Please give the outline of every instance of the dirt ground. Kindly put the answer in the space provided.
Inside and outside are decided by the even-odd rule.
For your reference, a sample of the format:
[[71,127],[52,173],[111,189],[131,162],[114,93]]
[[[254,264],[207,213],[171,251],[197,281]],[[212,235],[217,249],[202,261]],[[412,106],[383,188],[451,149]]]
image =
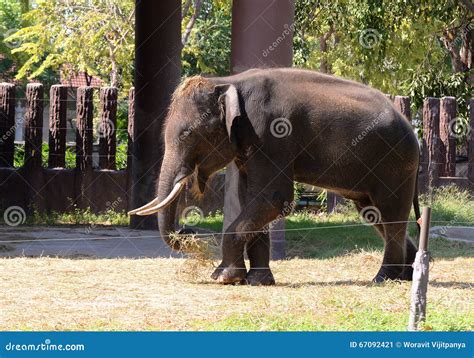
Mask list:
[[[362,251],[333,259],[317,260],[296,259],[272,262],[272,266],[277,284],[273,287],[223,286],[213,283],[209,277],[212,267],[198,267],[199,276],[192,275],[193,262],[182,258],[104,259],[84,259],[36,257],[0,258],[0,330],[406,330],[411,283],[390,282],[382,285],[374,285],[369,282],[378,269],[382,253]],[[425,329],[444,330],[472,330],[474,326],[474,258],[461,258],[437,260],[430,271],[430,283],[428,295],[428,316]]]

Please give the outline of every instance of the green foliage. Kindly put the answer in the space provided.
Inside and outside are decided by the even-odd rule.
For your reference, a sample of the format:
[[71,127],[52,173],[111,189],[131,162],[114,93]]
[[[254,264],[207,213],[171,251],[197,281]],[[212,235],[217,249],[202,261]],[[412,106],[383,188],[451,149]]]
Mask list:
[[474,198],[472,194],[465,190],[460,190],[454,184],[449,186],[436,188],[432,196],[426,195],[422,195],[420,198],[421,205],[427,205],[431,207],[433,212],[433,221],[444,221],[437,224],[442,224],[465,226],[474,226]]
[[129,105],[128,101],[119,101],[117,108],[117,125],[116,129],[117,141],[119,143],[128,143],[128,125]]
[[[350,0],[339,1],[321,0],[299,0],[296,7],[294,47],[294,65],[319,69],[326,61],[328,71],[339,76],[350,78],[373,86],[387,93],[396,94],[410,94],[417,107],[426,95],[456,95],[463,103],[460,108],[462,113],[466,114],[465,93],[472,89],[468,82],[468,74],[460,75],[452,75],[452,66],[449,53],[443,43],[446,30],[453,29],[449,39],[457,44],[457,52],[462,43],[461,30],[468,22],[469,15],[462,3],[450,0],[432,1],[398,0],[366,0],[362,1]],[[321,51],[320,46],[326,36],[327,51]]]
[[305,190],[304,184],[300,183],[295,181],[293,184],[294,184],[294,200],[297,202],[301,197],[301,196]]
[[118,170],[127,169],[127,151],[128,147],[126,143],[121,143],[123,144],[117,144],[116,157],[116,166]]
[[[120,170],[127,168],[127,143],[122,143],[117,145],[116,161],[117,169]],[[18,168],[22,167],[24,163],[25,147],[23,144],[15,145],[14,162],[14,167]],[[65,160],[65,168],[71,169],[76,167],[76,158],[75,147],[66,147]],[[49,150],[49,145],[46,143],[42,143],[42,166],[47,168],[48,164]]]
[[321,206],[326,207],[327,203],[327,200],[328,194],[327,190],[321,190],[317,198],[317,201],[321,203]]
[[38,211],[34,211],[33,215],[27,218],[27,225],[87,225],[94,228],[97,225],[105,225],[124,226],[128,225],[128,217],[125,212],[117,212],[110,209],[97,214],[92,212],[90,208],[86,209],[79,209],[74,205],[70,205],[73,209],[69,212],[61,213],[56,212],[42,213]]
[[[24,16],[30,25],[20,28],[20,4],[15,2],[14,10],[18,17],[13,27],[21,29],[9,37],[9,41],[18,41],[21,45],[11,52],[23,55],[23,61],[17,70],[16,79],[39,79],[46,74],[51,75],[62,71],[66,77],[81,72],[100,78],[107,84],[121,87],[123,96],[132,85],[133,79],[134,43],[134,0],[112,1],[95,0],[85,3],[80,0],[74,0],[66,2],[59,0],[38,0],[35,7]],[[189,39],[182,52],[183,66],[183,74],[187,76],[203,73],[221,75],[228,74],[230,66],[231,0],[203,0],[198,17],[191,31]],[[194,3],[183,20],[183,33],[194,11]],[[10,4],[10,0],[0,0],[6,4]]]
[[[183,74],[186,76],[196,75],[201,73],[217,75],[225,75],[229,73],[230,69],[231,19],[231,0],[204,0],[199,16],[192,31],[188,42],[183,49],[182,58]],[[191,15],[192,14],[188,14],[183,21],[183,33]]]
[[13,75],[14,67],[19,60],[19,56],[12,55],[12,51],[18,44],[12,41],[4,41],[8,37],[21,27],[21,7],[19,2],[10,0],[0,0],[0,81],[9,81]]
[[[15,144],[14,161],[14,167],[19,168],[23,166],[24,164],[25,149],[25,145],[21,144]],[[76,156],[74,151],[72,147],[67,147],[65,156],[66,166],[67,169],[75,168],[76,164]],[[42,166],[47,168],[48,164],[49,150],[49,145],[46,143],[42,143]]]
[[36,79],[47,70],[63,71],[66,76],[82,72],[101,78],[104,82],[114,86],[122,85],[127,88],[131,87],[133,65],[132,56],[134,49],[134,2],[130,0],[117,2],[94,0],[85,3],[79,0],[73,0],[65,2],[60,0],[38,0],[35,7],[24,16],[31,25],[24,27],[10,37],[8,41],[20,41],[20,46],[11,52],[25,54],[28,58],[19,69],[16,78]]

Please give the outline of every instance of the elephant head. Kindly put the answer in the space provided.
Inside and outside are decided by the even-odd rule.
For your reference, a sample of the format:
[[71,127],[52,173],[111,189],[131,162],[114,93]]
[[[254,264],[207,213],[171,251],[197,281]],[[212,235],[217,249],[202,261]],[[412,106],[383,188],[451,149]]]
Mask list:
[[188,181],[192,180],[194,192],[202,194],[209,177],[234,159],[233,134],[232,127],[236,119],[241,116],[239,98],[236,87],[230,84],[216,84],[205,78],[198,76],[186,80],[179,86],[173,95],[168,115],[164,125],[164,136],[165,150],[158,184],[157,197],[152,201],[144,206],[129,212],[129,215],[150,215],[158,212],[159,227],[161,235],[166,242],[170,245],[169,234],[175,231],[174,225],[179,194],[183,189]]

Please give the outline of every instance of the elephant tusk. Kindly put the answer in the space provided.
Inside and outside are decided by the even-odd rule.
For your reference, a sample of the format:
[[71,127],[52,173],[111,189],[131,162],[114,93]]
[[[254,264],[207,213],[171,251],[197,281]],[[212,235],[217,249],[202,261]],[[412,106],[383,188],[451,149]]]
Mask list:
[[144,216],[153,214],[166,207],[170,205],[177,197],[184,188],[186,179],[183,179],[175,185],[173,189],[169,195],[160,203],[156,198],[151,202],[140,208],[133,210],[128,213],[130,215],[135,215]]
[[158,198],[155,198],[155,199],[141,207],[138,208],[130,211],[128,213],[129,216],[134,215],[138,212],[152,207],[154,206],[160,202]]

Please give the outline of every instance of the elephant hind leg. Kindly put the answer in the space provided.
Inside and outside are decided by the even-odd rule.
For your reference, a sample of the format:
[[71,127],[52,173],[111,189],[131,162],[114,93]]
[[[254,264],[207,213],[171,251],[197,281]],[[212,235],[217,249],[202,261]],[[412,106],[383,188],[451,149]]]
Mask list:
[[374,282],[382,282],[389,279],[394,280],[411,280],[413,270],[411,266],[414,260],[416,253],[416,249],[413,243],[408,236],[407,231],[407,222],[411,206],[411,194],[409,189],[398,192],[398,198],[369,199],[356,202],[356,206],[362,216],[373,215],[380,217],[370,217],[376,222],[381,222],[373,225],[375,229],[384,240],[384,255],[382,265],[374,279]]
[[385,234],[384,238],[385,244],[383,263],[378,273],[374,279],[375,282],[380,282],[389,279],[411,280],[413,272],[411,266],[414,260],[416,252],[415,246],[409,238],[407,232],[409,214],[411,209],[413,196],[413,187],[408,184],[400,188],[393,196],[387,195],[381,200],[372,200],[380,212]]
[[[362,220],[366,215],[370,214],[370,209],[374,206],[372,202],[368,196],[364,198],[359,200],[354,200],[354,203],[361,217]],[[381,237],[381,238],[385,240],[385,235],[384,228],[382,224],[374,224],[373,226],[374,228]]]

